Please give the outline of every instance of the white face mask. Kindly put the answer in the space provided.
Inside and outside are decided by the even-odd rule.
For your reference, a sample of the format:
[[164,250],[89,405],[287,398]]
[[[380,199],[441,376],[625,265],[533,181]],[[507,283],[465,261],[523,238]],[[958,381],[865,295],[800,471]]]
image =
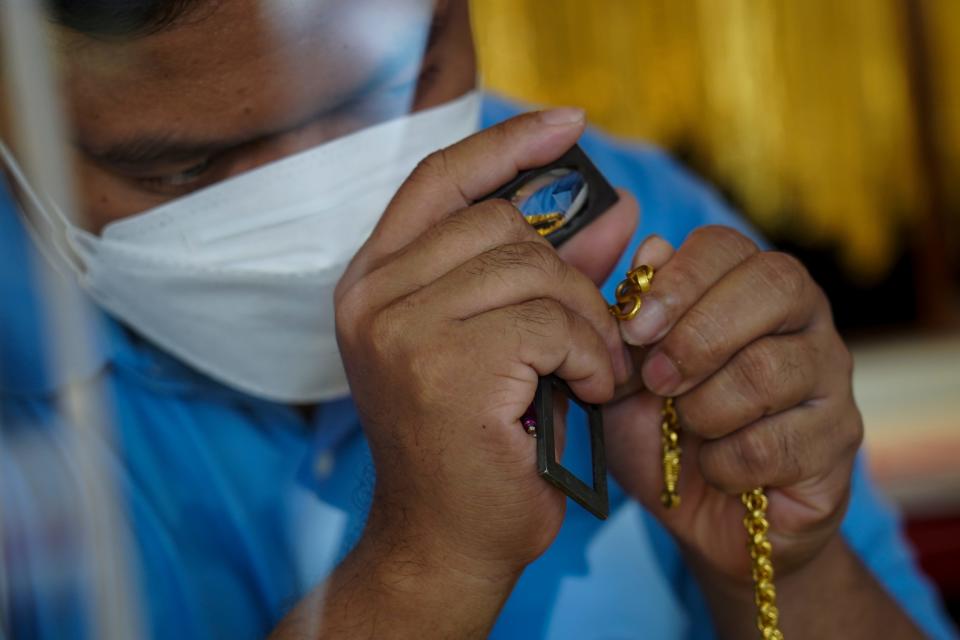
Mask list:
[[52,241],[91,296],[109,312],[164,349],[218,381],[261,398],[291,403],[310,403],[347,395],[348,388],[335,337],[333,290],[350,260],[367,238],[395,192],[420,160],[431,152],[450,145],[477,131],[479,124],[480,93],[474,91],[447,104],[376,125],[249,172],[144,213],[109,224],[99,238],[72,225],[58,212],[42,206],[6,148],[0,148],[9,169],[47,224],[64,229],[65,244]]

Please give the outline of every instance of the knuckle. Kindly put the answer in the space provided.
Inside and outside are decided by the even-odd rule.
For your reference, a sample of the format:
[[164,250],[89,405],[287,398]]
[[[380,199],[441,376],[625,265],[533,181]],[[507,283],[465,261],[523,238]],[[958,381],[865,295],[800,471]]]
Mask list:
[[548,245],[537,242],[523,242],[518,246],[521,246],[532,263],[552,272],[556,272],[565,269],[565,265],[559,258],[556,252]]
[[517,135],[521,133],[531,118],[535,118],[535,113],[526,113],[519,116],[511,118],[482,131],[479,135],[483,136],[492,148],[504,148],[509,146],[511,142],[515,140]]
[[838,338],[837,343],[833,351],[838,363],[837,365],[845,380],[852,379],[855,364],[853,356],[849,349],[844,341]]
[[742,233],[731,227],[723,225],[707,225],[694,230],[690,235],[698,242],[703,241],[711,246],[719,248],[739,259],[743,259],[757,252],[758,248],[754,242]]
[[779,292],[784,298],[796,300],[802,299],[806,292],[810,280],[806,269],[802,263],[795,257],[782,252],[769,251],[757,254],[756,261],[760,274],[766,285]]
[[853,453],[859,450],[863,442],[865,431],[861,412],[855,405],[851,421],[851,428],[849,429],[850,437],[848,445],[848,449]]
[[349,274],[345,273],[338,281],[334,289],[333,298],[334,304],[339,308],[340,303],[356,283],[349,280],[347,278]]
[[392,360],[400,345],[398,340],[402,335],[402,323],[398,321],[393,312],[388,308],[373,316],[370,322],[364,337],[367,344],[375,359],[382,361]]
[[498,199],[488,200],[482,203],[488,210],[483,215],[494,217],[505,226],[526,226],[521,214],[515,206],[505,199],[499,198]]
[[470,200],[463,191],[460,185],[460,174],[457,170],[457,165],[454,161],[450,151],[450,146],[433,152],[420,161],[406,181],[407,184],[419,184],[425,186],[434,186],[443,185],[458,192],[465,206]]
[[774,439],[770,437],[769,430],[755,428],[748,429],[737,435],[733,442],[733,451],[740,468],[750,485],[764,485],[769,478],[777,475],[783,461],[782,449],[774,443]]
[[549,298],[538,298],[510,308],[510,316],[517,328],[526,331],[534,331],[541,334],[548,329],[567,331],[572,321],[570,313],[558,302]]
[[481,219],[483,225],[493,225],[503,230],[507,238],[518,240],[529,239],[533,230],[516,207],[508,201],[503,199],[495,199],[486,201],[474,207]]
[[[680,291],[690,289],[691,287],[702,288],[702,284],[706,282],[706,277],[696,262],[684,254],[677,254],[671,262],[669,270],[665,269],[654,280],[654,289],[660,289],[667,292],[672,291]],[[680,302],[672,296],[665,296],[667,304]],[[664,283],[664,279],[670,282]]]
[[348,289],[344,291],[335,304],[335,324],[338,335],[348,344],[352,344],[356,342],[359,329],[366,317],[368,297],[365,292],[366,286],[366,280],[361,280]]
[[654,296],[664,306],[666,314],[672,321],[679,321],[687,311],[688,306],[695,300],[695,294],[706,290],[709,279],[702,266],[685,254],[676,254],[669,264],[669,269],[665,269],[655,277],[651,291],[647,296]]
[[666,339],[663,348],[682,371],[708,363],[720,362],[730,351],[730,341],[722,325],[713,317],[694,306],[690,309],[680,322]]
[[704,225],[696,228],[690,232],[687,238],[687,242],[701,244],[714,245],[723,241],[727,235],[728,228],[720,225]]
[[735,389],[745,398],[762,409],[764,416],[772,411],[772,400],[777,390],[787,385],[792,374],[792,367],[772,339],[760,339],[739,354],[731,371],[735,379]]
[[701,388],[697,388],[677,398],[676,403],[676,408],[681,420],[683,427],[704,438],[711,438],[720,435],[720,427],[717,421],[718,416],[709,398],[705,397]]
[[544,275],[552,279],[566,277],[567,267],[552,248],[539,242],[527,241],[508,245],[502,245],[494,254],[499,261],[501,266],[509,268],[531,269],[539,276]]
[[431,153],[422,159],[416,166],[411,174],[409,180],[416,182],[428,182],[448,176],[448,159],[446,149],[440,149]]
[[491,215],[485,215],[491,211],[484,202],[483,204],[459,210],[443,219],[437,224],[430,227],[422,234],[421,239],[427,243],[451,246],[463,245],[463,239],[475,237],[482,234],[488,234],[491,228],[499,230],[501,228],[495,223],[491,225]]
[[843,455],[855,455],[860,448],[864,438],[864,425],[862,415],[852,397],[843,401],[831,423],[830,436],[832,441],[836,443],[836,452]]

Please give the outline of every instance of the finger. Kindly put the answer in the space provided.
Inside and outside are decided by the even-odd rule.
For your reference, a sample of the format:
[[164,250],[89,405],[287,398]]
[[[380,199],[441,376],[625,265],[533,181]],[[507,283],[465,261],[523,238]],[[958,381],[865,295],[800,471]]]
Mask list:
[[[632,262],[633,269],[643,264],[649,266],[656,271],[669,261],[675,251],[669,242],[657,235],[651,235],[643,241],[637,249]],[[629,370],[626,382],[618,385],[615,395],[615,399],[619,399],[640,391],[643,387],[643,381],[640,373],[647,351],[644,347],[628,346],[630,372]],[[627,337],[624,332],[625,323],[620,323],[621,339],[628,345]]]
[[699,385],[677,399],[677,406],[684,428],[706,439],[717,439],[764,417],[779,413],[815,397],[823,359],[812,336],[807,332],[784,336],[766,336],[755,341],[740,351],[722,368]]
[[836,405],[839,400],[805,404],[775,415],[764,418],[723,438],[701,443],[699,454],[700,469],[705,480],[725,493],[734,494],[757,487],[787,487],[825,475],[841,461],[853,456],[862,438],[862,427],[858,417],[842,411]]
[[642,242],[635,253],[632,263],[633,269],[642,265],[651,266],[656,271],[662,268],[675,255],[675,250],[669,242],[660,236],[656,235],[651,235]]
[[[509,378],[525,379],[535,385],[539,376],[555,374],[567,381],[574,393],[584,402],[602,404],[611,398],[613,389],[613,372],[605,344],[591,325],[581,316],[571,311],[554,299],[540,298],[482,313],[465,321],[476,359],[486,371]],[[521,413],[526,407],[512,408]],[[505,352],[513,357],[504,359]]]
[[[366,279],[364,295],[372,307],[379,307],[419,289],[473,257],[495,248],[499,245],[534,242],[550,248],[550,243],[533,228],[513,205],[501,198],[478,203],[449,215],[396,253],[386,262],[373,270]],[[584,254],[588,247],[582,244],[580,250],[566,255],[572,259],[567,262],[585,272],[609,271],[622,253],[622,244],[628,242],[637,213],[635,200],[626,195],[611,210],[565,245],[593,231],[596,224],[602,227],[587,245],[592,245],[593,263],[589,263]]]
[[468,207],[448,216],[391,257],[389,261],[373,270],[362,285],[372,306],[381,306],[421,289],[471,259],[504,244],[532,242],[552,251],[549,242],[538,234],[515,207],[505,200],[490,200]]
[[513,179],[520,171],[538,167],[557,159],[575,143],[585,126],[584,111],[577,109],[564,108],[523,114],[473,135],[458,143],[432,154],[423,160],[401,187],[384,214],[366,246],[366,251],[374,258],[400,249],[442,218],[457,210],[470,206],[473,202]]
[[791,486],[773,490],[768,492],[769,503],[768,518],[774,526],[769,535],[776,549],[777,538],[797,544],[803,539],[803,533],[824,527],[836,528],[843,519],[850,496],[850,480],[856,458],[853,454],[846,459],[840,459],[832,467],[822,474]]
[[660,395],[680,395],[719,369],[744,346],[767,334],[798,331],[808,326],[817,313],[829,310],[826,299],[798,260],[786,254],[775,252],[755,253],[718,281],[676,321],[674,325],[647,357],[642,370],[646,386]]
[[[670,243],[658,235],[651,235],[642,242],[635,252],[631,265],[632,270],[644,265],[651,267],[655,273],[668,263],[676,252]],[[623,340],[629,344],[627,331],[630,321],[620,323]],[[638,345],[634,345],[634,351],[641,351]],[[642,304],[647,305],[647,299],[645,295]]]
[[557,249],[563,260],[586,275],[598,286],[604,283],[619,260],[632,238],[639,219],[639,207],[635,198],[626,190],[618,190],[619,198],[618,202]]
[[679,319],[710,287],[738,264],[758,251],[756,245],[746,237],[732,229],[720,226],[709,226],[694,230],[673,257],[657,272],[650,290],[644,297],[644,303],[636,317],[623,325],[624,333],[628,343],[639,346],[653,343],[661,339]]
[[607,305],[598,289],[587,277],[561,260],[554,249],[547,244],[536,242],[524,242],[515,244],[501,245],[472,258],[429,285],[411,294],[403,303],[416,308],[432,309],[452,319],[463,320],[496,308],[519,304],[541,298],[554,300],[585,319],[595,333],[602,337],[611,358],[616,360],[618,374],[626,374],[626,354],[616,322],[608,312]]

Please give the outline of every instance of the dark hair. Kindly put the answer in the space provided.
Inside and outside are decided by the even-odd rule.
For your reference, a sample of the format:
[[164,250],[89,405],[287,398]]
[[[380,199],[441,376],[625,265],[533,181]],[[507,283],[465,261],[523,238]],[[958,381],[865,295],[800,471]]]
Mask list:
[[105,37],[145,35],[159,31],[169,26],[202,0],[46,0],[52,19],[59,24],[85,34]]

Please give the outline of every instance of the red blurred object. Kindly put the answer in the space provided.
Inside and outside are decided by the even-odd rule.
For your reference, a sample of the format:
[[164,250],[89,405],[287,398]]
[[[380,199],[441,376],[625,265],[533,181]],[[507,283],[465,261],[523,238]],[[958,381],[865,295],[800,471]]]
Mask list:
[[906,532],[916,550],[918,562],[923,570],[938,586],[946,604],[956,620],[960,623],[960,565],[960,514],[948,517],[913,518],[907,522]]

